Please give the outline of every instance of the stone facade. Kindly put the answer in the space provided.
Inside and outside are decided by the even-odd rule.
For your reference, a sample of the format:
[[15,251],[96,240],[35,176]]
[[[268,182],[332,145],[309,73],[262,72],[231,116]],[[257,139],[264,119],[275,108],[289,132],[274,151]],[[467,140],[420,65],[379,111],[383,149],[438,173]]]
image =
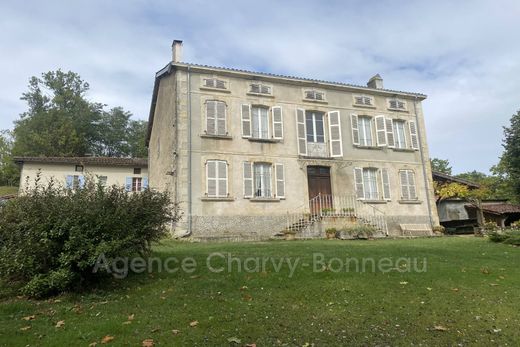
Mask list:
[[[186,232],[194,237],[226,235],[242,235],[246,238],[266,238],[285,229],[287,214],[304,212],[309,209],[309,192],[308,167],[325,167],[329,171],[331,196],[355,196],[357,187],[358,199],[368,205],[372,205],[388,219],[388,235],[400,235],[399,223],[439,224],[431,180],[431,171],[421,102],[425,95],[296,78],[173,62],[157,73],[153,95],[148,138],[151,188],[169,191],[184,213],[184,217],[176,227],[176,232]],[[371,125],[369,136],[352,129],[360,118],[367,118]],[[413,188],[407,187],[408,198],[403,198],[403,170],[414,176]],[[386,118],[407,125],[403,133],[385,128]],[[404,134],[402,148],[388,145]],[[360,143],[360,137],[371,137],[372,144]],[[266,164],[268,173],[257,168],[256,164]],[[362,171],[373,167],[374,177]],[[258,93],[257,85],[269,92]],[[319,114],[312,125],[312,113]],[[225,168],[222,175],[212,172]],[[307,124],[301,126],[302,114]],[[259,115],[266,111],[266,119]],[[252,164],[250,177],[248,165]]]

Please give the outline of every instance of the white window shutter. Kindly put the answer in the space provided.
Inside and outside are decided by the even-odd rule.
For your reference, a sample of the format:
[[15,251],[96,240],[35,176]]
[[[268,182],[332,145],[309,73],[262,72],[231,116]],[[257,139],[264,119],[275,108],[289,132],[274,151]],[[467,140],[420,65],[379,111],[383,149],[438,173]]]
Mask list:
[[276,164],[275,165],[276,187],[276,197],[279,198],[285,198],[285,180],[284,165],[279,163],[278,163]]
[[223,102],[220,101],[216,102],[216,126],[217,134],[220,135],[226,135],[227,133],[226,120],[226,104]]
[[341,128],[340,111],[331,111],[328,113],[329,119],[329,127],[330,149],[330,153],[331,157],[343,157],[342,140]]
[[382,184],[383,198],[385,200],[391,200],[390,180],[389,179],[388,169],[384,168],[383,167],[380,171],[381,175],[381,180]]
[[379,146],[385,146],[387,145],[386,132],[385,117],[383,116],[376,116],[375,119],[376,132],[377,144]]
[[411,142],[412,149],[417,150],[419,149],[419,145],[417,129],[416,122],[414,121],[409,121],[410,138]]
[[361,168],[354,168],[355,189],[358,199],[364,199],[365,197],[364,189],[363,174],[363,169]]
[[282,139],[283,137],[283,118],[282,107],[278,106],[276,106],[272,108],[272,114],[273,134],[273,138],[278,139]]
[[408,180],[408,174],[406,170],[399,171],[399,172],[401,187],[401,198],[404,200],[409,200],[410,198],[409,190],[408,187],[409,187]]
[[206,133],[208,134],[212,134],[212,135],[216,133],[216,101],[207,101],[206,104]]
[[415,182],[415,175],[414,171],[410,170],[408,170],[408,177],[409,193],[409,197],[412,201],[413,200],[417,199],[416,189]]
[[217,161],[218,190],[217,195],[221,197],[224,197],[228,196],[228,166],[226,161]]
[[387,144],[389,148],[395,148],[395,139],[393,127],[393,120],[390,118],[386,118],[385,123],[386,132]]
[[297,133],[298,147],[298,151],[299,155],[307,155],[307,147],[306,130],[305,115],[305,111],[302,109],[297,109],[296,112]]
[[207,180],[206,187],[206,193],[208,197],[216,197],[218,192],[217,189],[217,161],[211,160],[206,162],[206,176]]
[[244,193],[244,197],[247,198],[252,198],[253,194],[253,176],[252,163],[250,162],[244,162],[243,165],[243,175]]
[[245,137],[251,137],[251,109],[250,105],[244,104],[241,106],[241,110],[242,130],[242,136]]
[[358,116],[354,114],[351,114],[351,124],[352,134],[353,144],[355,145],[359,145],[359,129]]

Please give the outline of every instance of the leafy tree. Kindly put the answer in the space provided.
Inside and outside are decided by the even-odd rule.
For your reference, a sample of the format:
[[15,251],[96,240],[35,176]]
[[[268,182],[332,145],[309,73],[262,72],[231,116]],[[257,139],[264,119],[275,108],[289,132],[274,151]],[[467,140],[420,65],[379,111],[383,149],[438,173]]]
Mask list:
[[505,150],[500,160],[499,169],[500,170],[507,175],[511,182],[516,200],[520,200],[520,110],[511,117],[509,127],[504,127],[504,133],[503,146]]
[[19,181],[19,170],[17,166],[12,159],[12,140],[10,132],[6,130],[2,130],[4,131],[0,131],[0,186],[10,186],[17,185]]
[[102,110],[102,104],[89,102],[85,96],[90,86],[79,75],[73,72],[64,72],[59,70],[43,73],[41,78],[31,77],[29,84],[29,91],[23,94],[21,99],[26,101],[29,107],[28,111],[24,112],[19,120],[15,121],[13,154],[17,155],[34,156],[83,156],[91,152],[94,143],[99,142],[98,124],[101,118]]
[[455,177],[464,179],[475,183],[486,189],[487,195],[482,198],[487,199],[505,199],[510,200],[514,198],[514,195],[511,187],[510,180],[504,175],[499,173],[499,169],[495,165],[491,170],[493,175],[486,175],[485,173],[474,171],[463,173],[456,175]]
[[450,165],[449,160],[445,159],[432,158],[430,161],[432,170],[450,175],[452,174],[452,169]]
[[133,157],[137,157],[146,158],[148,155],[148,150],[146,146],[146,137],[148,126],[148,122],[144,121],[131,121],[129,128],[129,139],[128,139],[130,150],[129,155]]

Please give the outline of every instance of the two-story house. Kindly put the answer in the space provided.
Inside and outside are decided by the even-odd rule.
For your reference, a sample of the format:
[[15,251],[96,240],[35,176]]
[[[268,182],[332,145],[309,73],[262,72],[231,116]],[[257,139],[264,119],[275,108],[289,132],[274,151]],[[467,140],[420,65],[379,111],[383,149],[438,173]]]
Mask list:
[[408,234],[428,232],[438,221],[431,179],[431,172],[421,103],[426,95],[383,89],[383,79],[377,74],[364,86],[193,64],[181,62],[182,41],[173,41],[173,60],[156,74],[150,113],[148,138],[150,187],[168,191],[184,212],[183,220],[175,227],[195,237],[223,237],[227,235],[239,235],[243,238],[266,238],[300,222],[299,232],[326,218],[358,218],[359,222],[376,226],[382,235],[399,235],[408,228]]

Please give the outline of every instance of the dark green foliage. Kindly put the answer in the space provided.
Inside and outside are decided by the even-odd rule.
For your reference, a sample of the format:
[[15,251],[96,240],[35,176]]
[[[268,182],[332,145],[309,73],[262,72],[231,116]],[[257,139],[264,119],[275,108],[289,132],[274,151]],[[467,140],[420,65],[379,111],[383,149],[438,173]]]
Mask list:
[[5,129],[4,131],[0,131],[0,186],[14,186],[18,185],[19,181],[19,169],[17,165],[13,162],[12,157],[12,140],[11,133]]
[[430,161],[432,170],[450,175],[452,174],[452,169],[450,165],[449,160],[445,159],[432,158]]
[[73,191],[57,187],[52,181],[46,186],[42,186],[37,183],[17,199],[9,201],[0,211],[0,273],[3,279],[22,284],[22,293],[31,296],[40,297],[78,288],[83,285],[99,281],[103,274],[93,274],[92,271],[98,257],[103,253],[106,259],[117,257],[146,256],[150,250],[151,242],[159,241],[164,236],[166,223],[176,219],[177,209],[171,205],[168,195],[149,190],[130,194],[116,186],[105,188],[95,185],[92,180],[87,180],[84,188]]
[[517,201],[520,200],[520,110],[510,118],[510,127],[504,127],[504,136],[503,145],[505,150],[501,158],[500,164],[503,168],[503,170],[511,180],[514,191]]
[[509,231],[500,232],[496,232],[496,231],[488,234],[490,241],[495,242],[520,246],[520,230],[507,230]]

